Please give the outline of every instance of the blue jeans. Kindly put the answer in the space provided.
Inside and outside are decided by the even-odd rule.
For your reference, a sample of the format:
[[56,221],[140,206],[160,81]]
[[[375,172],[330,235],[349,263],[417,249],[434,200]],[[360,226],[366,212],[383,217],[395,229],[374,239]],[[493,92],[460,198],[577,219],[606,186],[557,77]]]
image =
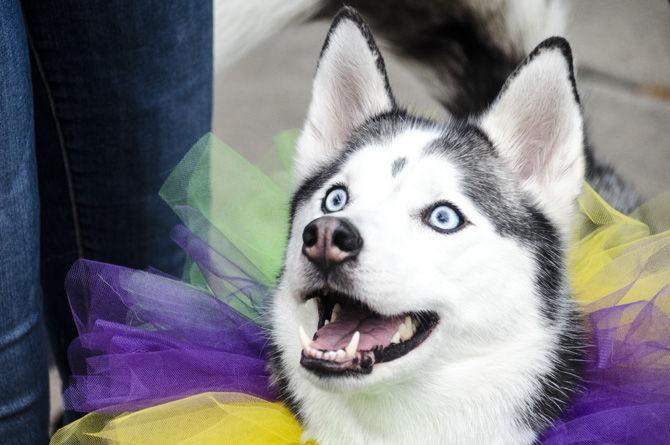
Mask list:
[[47,337],[63,378],[69,374],[65,349],[76,334],[63,288],[65,273],[76,258],[84,257],[141,268],[151,265],[169,273],[179,274],[184,259],[167,235],[177,220],[156,193],[175,164],[198,138],[210,129],[212,86],[212,0],[62,0],[54,3],[41,0],[0,0],[0,444],[46,444],[48,414]]

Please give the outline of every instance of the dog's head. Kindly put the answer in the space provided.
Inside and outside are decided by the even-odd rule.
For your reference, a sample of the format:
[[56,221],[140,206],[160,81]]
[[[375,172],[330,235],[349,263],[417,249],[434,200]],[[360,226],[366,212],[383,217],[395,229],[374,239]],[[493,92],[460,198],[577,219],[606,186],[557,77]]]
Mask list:
[[379,51],[367,27],[355,13],[347,9],[336,17],[321,53],[306,122],[297,146],[295,174],[297,185],[292,204],[291,225],[284,268],[273,305],[273,338],[277,351],[277,375],[298,400],[304,391],[320,391],[334,397],[347,397],[383,386],[386,391],[468,358],[510,351],[509,344],[548,343],[570,303],[563,269],[564,245],[584,176],[583,122],[573,76],[570,48],[562,38],[545,40],[510,77],[500,95],[487,112],[470,120],[438,123],[411,115],[397,107]]

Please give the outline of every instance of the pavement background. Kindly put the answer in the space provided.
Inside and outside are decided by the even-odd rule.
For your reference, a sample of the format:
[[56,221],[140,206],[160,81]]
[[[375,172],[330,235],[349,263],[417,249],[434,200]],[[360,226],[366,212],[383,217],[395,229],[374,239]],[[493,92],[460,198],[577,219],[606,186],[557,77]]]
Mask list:
[[[571,0],[572,17],[568,34],[578,66],[578,82],[588,124],[589,135],[597,151],[607,159],[647,197],[670,189],[670,23],[670,3],[666,0]],[[311,81],[320,49],[329,24],[324,22],[289,27],[250,53],[215,80],[214,133],[224,141],[253,160],[261,162],[271,148],[272,137],[282,130],[301,127],[310,97]],[[420,82],[383,48],[392,86],[400,103],[413,110],[442,114],[440,106],[431,99]],[[58,416],[60,403],[60,384],[56,371],[51,370],[52,413]]]

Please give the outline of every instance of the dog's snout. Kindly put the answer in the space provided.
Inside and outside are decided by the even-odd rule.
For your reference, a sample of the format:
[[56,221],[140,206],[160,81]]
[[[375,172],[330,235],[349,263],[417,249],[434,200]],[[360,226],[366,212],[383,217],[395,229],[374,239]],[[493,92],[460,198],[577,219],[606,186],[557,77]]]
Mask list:
[[309,223],[303,231],[303,254],[314,264],[322,270],[326,270],[358,255],[364,243],[356,227],[348,219],[329,216],[325,216],[316,219]]

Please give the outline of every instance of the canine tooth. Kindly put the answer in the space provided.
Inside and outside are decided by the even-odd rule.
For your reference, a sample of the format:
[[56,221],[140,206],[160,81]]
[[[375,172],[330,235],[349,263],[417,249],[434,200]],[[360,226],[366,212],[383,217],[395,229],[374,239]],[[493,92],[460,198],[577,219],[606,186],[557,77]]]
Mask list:
[[331,319],[330,321],[333,322],[337,319],[341,310],[339,303],[336,303],[333,308],[332,310]]
[[344,350],[343,349],[339,349],[336,353],[336,355],[335,359],[338,361],[344,361],[345,357],[346,359],[346,354]]
[[311,349],[310,344],[311,346],[311,341],[307,335],[303,327],[299,325],[299,334],[301,343],[304,350],[308,350]]
[[392,338],[391,341],[392,344],[396,344],[400,343],[400,331],[397,331]]
[[409,325],[403,322],[400,326],[398,331],[402,340],[406,340],[412,337],[413,335],[412,326],[411,324]]
[[356,354],[360,338],[360,334],[357,330],[352,337],[349,343],[345,349],[346,357],[347,358],[353,358]]

